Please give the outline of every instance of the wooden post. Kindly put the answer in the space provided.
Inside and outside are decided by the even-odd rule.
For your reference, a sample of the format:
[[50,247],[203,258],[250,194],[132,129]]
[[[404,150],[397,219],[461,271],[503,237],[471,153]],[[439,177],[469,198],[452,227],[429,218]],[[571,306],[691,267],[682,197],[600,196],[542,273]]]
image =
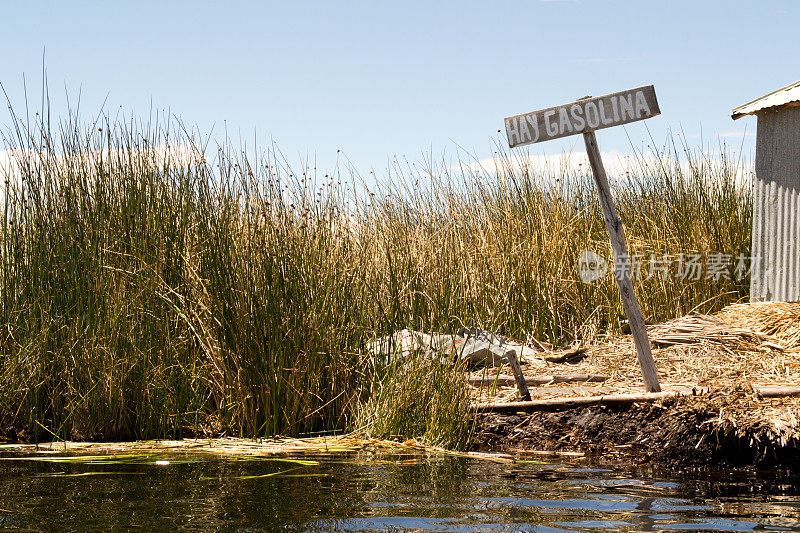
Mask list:
[[634,291],[624,228],[615,208],[594,131],[586,131],[583,135],[590,164],[614,253],[614,276],[618,285],[624,310],[629,322],[647,392],[660,392],[661,390],[642,313]]
[[523,401],[530,401],[531,397],[527,385],[526,380],[522,372],[516,352],[514,349],[509,349],[504,354],[508,361],[513,373],[518,389],[520,396]]

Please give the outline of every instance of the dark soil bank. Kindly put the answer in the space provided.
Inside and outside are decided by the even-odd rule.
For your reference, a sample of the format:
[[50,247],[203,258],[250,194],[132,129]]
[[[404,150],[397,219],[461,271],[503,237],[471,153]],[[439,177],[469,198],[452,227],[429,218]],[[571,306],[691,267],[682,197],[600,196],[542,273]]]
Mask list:
[[653,463],[672,468],[694,468],[750,465],[764,468],[785,467],[800,471],[800,447],[795,440],[783,444],[766,436],[756,428],[744,428],[718,423],[721,409],[714,402],[681,399],[652,404],[641,403],[623,407],[598,406],[528,414],[486,414],[479,417],[478,444],[482,449],[500,449],[562,451],[579,451],[594,455],[643,463]]

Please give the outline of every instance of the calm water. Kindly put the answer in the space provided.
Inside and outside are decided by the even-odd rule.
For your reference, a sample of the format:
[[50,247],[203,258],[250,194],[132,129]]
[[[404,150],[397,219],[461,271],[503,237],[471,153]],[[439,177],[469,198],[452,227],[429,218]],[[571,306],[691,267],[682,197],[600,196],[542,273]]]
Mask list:
[[[768,473],[726,473],[673,476],[656,475],[650,472],[592,467],[588,462],[504,465],[475,459],[405,455],[372,455],[363,453],[301,457],[318,461],[318,465],[305,466],[290,462],[168,457],[136,459],[140,464],[83,464],[0,460],[0,528],[22,530],[156,530],[243,531],[266,530],[289,531],[540,531],[658,531],[663,530],[800,531],[800,480]],[[261,476],[279,472],[283,474],[249,479],[241,476]]]

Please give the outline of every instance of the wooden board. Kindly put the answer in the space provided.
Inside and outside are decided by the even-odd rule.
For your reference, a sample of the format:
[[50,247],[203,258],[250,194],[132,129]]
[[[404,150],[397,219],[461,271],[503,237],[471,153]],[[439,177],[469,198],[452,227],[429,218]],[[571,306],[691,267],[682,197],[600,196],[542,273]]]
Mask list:
[[653,84],[597,97],[582,99],[571,103],[506,118],[505,123],[507,137],[510,147],[525,145],[620,125],[653,117],[661,113],[658,104]]
[[[540,386],[553,383],[584,382],[594,383],[609,380],[608,376],[589,374],[556,374],[554,375],[543,375],[525,376],[524,378],[527,385],[536,386]],[[468,378],[468,384],[476,386],[504,386],[517,384],[514,376],[503,374],[490,374],[483,376],[475,376]]]

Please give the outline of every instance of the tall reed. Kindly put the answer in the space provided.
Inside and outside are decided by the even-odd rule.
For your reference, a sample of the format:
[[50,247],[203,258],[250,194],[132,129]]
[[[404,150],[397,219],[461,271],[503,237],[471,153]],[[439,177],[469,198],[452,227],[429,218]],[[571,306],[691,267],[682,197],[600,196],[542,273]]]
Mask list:
[[[566,343],[589,340],[618,329],[621,309],[611,275],[589,285],[577,279],[578,253],[589,248],[611,257],[605,229],[589,178],[583,172],[566,169],[546,175],[502,153],[489,172],[470,164],[454,168],[444,164],[398,167],[372,182],[345,168],[334,168],[327,175],[302,162],[295,171],[274,146],[256,155],[223,145],[215,152],[178,123],[143,124],[106,119],[87,125],[72,115],[54,129],[44,119],[15,120],[4,142],[15,163],[4,170],[3,211],[0,233],[0,414],[4,425],[26,430],[34,438],[149,438],[208,432],[251,436],[345,430],[354,427],[356,416],[382,371],[363,348],[368,340],[403,327],[450,332],[465,324],[514,336]],[[634,254],[748,254],[751,195],[735,161],[673,151],[636,164],[613,187]],[[694,310],[711,311],[747,296],[747,278],[681,280],[672,277],[635,280],[646,318],[659,320]]]

